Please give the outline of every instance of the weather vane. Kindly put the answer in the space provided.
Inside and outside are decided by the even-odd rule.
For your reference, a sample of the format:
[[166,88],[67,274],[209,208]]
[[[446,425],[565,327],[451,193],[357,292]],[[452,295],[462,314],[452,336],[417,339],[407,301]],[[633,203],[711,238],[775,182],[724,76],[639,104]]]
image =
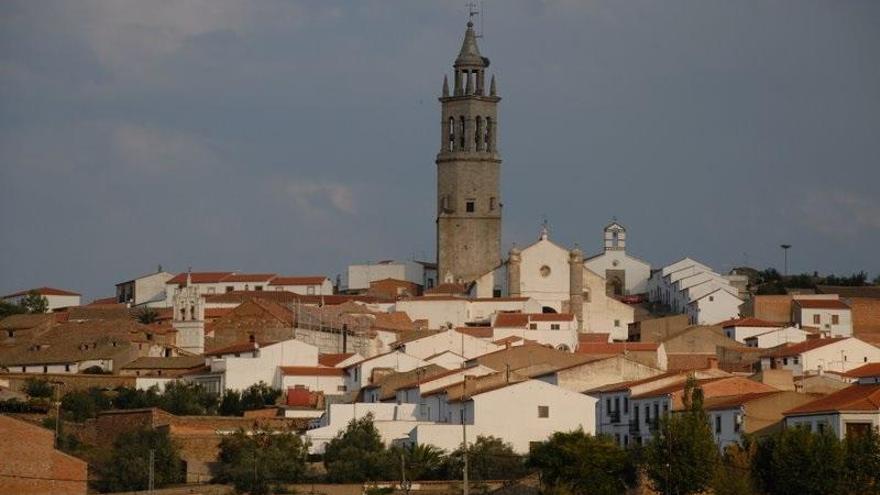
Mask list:
[[468,14],[469,22],[473,24],[473,18],[476,16],[480,16],[480,26],[479,31],[476,35],[477,38],[483,38],[483,23],[484,15],[481,15],[482,11],[482,5],[481,1],[475,0],[469,0],[466,5],[468,8]]

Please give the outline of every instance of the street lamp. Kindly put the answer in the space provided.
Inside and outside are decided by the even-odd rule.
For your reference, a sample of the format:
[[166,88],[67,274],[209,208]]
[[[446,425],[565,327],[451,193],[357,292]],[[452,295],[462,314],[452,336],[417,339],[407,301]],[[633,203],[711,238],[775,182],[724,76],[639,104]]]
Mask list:
[[782,244],[779,246],[783,249],[784,255],[784,276],[788,277],[788,254],[787,256],[788,250],[793,246],[789,244]]

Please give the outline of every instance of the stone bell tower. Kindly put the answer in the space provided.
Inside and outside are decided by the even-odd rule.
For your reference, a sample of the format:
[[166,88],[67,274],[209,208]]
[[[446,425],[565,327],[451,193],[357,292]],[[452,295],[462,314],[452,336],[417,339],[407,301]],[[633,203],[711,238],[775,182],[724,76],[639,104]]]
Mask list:
[[441,147],[436,159],[437,169],[437,241],[438,277],[440,282],[469,282],[498,266],[501,261],[501,227],[500,170],[501,160],[497,150],[497,107],[500,100],[496,93],[496,85],[494,75],[487,88],[485,75],[490,61],[480,54],[472,22],[468,22],[461,50],[454,63],[454,80],[451,95],[448,80],[444,76],[441,101]]

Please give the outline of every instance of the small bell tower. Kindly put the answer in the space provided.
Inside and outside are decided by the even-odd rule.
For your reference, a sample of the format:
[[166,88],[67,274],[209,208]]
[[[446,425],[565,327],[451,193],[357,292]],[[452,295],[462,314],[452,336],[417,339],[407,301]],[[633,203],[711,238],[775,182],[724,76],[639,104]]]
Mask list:
[[173,310],[172,327],[178,331],[177,338],[177,346],[186,351],[196,354],[204,354],[204,333],[205,329],[204,312],[204,302],[200,294],[199,287],[191,283],[191,271],[188,271],[185,286],[177,288],[173,297]]

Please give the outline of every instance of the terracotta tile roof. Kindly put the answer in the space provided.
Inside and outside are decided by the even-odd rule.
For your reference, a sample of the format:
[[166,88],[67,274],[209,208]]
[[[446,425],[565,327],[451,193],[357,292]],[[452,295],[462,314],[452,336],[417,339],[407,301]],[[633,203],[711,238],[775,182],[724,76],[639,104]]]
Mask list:
[[642,379],[619,382],[608,384],[588,390],[587,393],[606,393],[623,391],[636,386],[671,377],[678,376],[683,380],[685,379],[687,375],[680,371],[670,371]]
[[515,370],[532,367],[544,364],[557,368],[585,362],[593,360],[593,357],[558,350],[534,343],[527,342],[522,345],[505,348],[475,357],[467,362],[480,364],[499,371],[508,369]]
[[880,298],[880,286],[838,286],[820,285],[816,287],[818,293],[827,294],[836,294],[841,297],[848,298]]
[[268,284],[273,286],[282,285],[298,286],[315,285],[320,285],[329,279],[325,276],[277,276]]
[[[48,314],[17,314],[8,316],[0,321],[0,329],[30,329],[45,324],[52,324],[55,320],[55,315],[46,313]],[[56,315],[61,313],[55,313]]]
[[572,314],[562,313],[534,313],[532,314],[528,314],[530,321],[537,321],[568,322],[574,320],[574,316]]
[[831,412],[875,412],[880,411],[880,383],[871,385],[854,385],[830,394],[817,400],[784,412],[785,416]]
[[321,401],[324,393],[311,391],[303,388],[288,388],[285,403],[288,406],[302,408],[316,408]]
[[578,343],[608,343],[610,334],[608,333],[582,333],[578,334]]
[[280,368],[283,375],[288,376],[344,376],[346,371],[342,368],[314,366],[281,366]]
[[834,309],[843,310],[850,309],[849,305],[840,300],[823,300],[801,299],[794,299],[795,304],[802,308],[815,309]]
[[658,351],[660,343],[636,342],[627,342],[613,343],[590,341],[586,342],[580,342],[576,351],[577,353],[586,354],[622,354],[626,352],[647,351]]
[[435,287],[424,291],[426,295],[441,294],[466,294],[469,290],[471,284],[457,283],[441,283]]
[[[706,398],[714,397],[740,395],[750,393],[775,392],[779,390],[768,385],[742,377],[736,376],[724,376],[696,380],[698,384],[701,387]],[[641,394],[636,394],[630,398],[635,399],[679,393],[683,391],[687,381],[683,381],[655,389]]]
[[764,354],[760,357],[769,357],[771,358],[796,356],[809,351],[835,343],[847,339],[847,337],[836,337],[832,338],[816,338],[808,339],[802,342],[792,345],[782,346],[769,353]]
[[723,328],[738,327],[755,327],[778,328],[786,326],[786,324],[784,323],[773,322],[751,317],[745,318],[736,318],[727,320],[718,324],[717,325]]
[[204,357],[200,356],[181,356],[179,357],[141,357],[123,366],[122,369],[190,369],[203,367],[205,363]]
[[[222,271],[224,272],[191,272],[190,276],[193,283],[220,283],[228,276],[233,274],[235,272]],[[178,285],[185,284],[187,279],[187,271],[176,275],[166,282],[167,285]]]
[[739,406],[741,406],[755,399],[762,398],[782,392],[780,391],[766,391],[764,392],[754,392],[729,396],[723,396],[707,398],[704,403],[704,409],[708,411],[728,409]]
[[520,313],[501,313],[497,315],[494,323],[495,327],[524,327],[528,325],[529,321],[529,315]]
[[273,273],[261,274],[240,274],[234,273],[222,279],[223,282],[237,282],[241,283],[250,282],[267,282],[271,280],[277,276]]
[[265,342],[243,342],[234,344],[220,348],[211,350],[212,351],[204,353],[207,356],[217,356],[225,354],[232,354],[236,353],[249,352],[259,348],[269,346],[278,342],[267,341]]
[[307,305],[339,305],[348,302],[374,303],[388,301],[385,299],[373,296],[355,295],[303,295],[288,291],[281,291],[272,290],[268,291],[233,291],[221,294],[205,294],[205,302],[216,304],[239,304],[256,297],[281,303],[299,303]]
[[95,305],[108,305],[117,304],[117,298],[112,296],[108,297],[95,299],[88,304],[88,306]]
[[856,378],[862,378],[880,376],[880,362],[872,362],[874,363],[869,363],[844,373],[845,376]]
[[478,338],[493,338],[494,334],[494,327],[457,327],[455,330],[466,335]]
[[346,360],[355,355],[355,353],[328,353],[326,354],[319,354],[318,359],[319,364],[323,366],[332,367],[336,367],[340,363]]
[[34,290],[41,295],[46,296],[79,296],[80,294],[75,292],[49,287],[40,287],[38,288],[30,289],[21,291],[3,296],[0,296],[0,298],[4,298],[22,296],[26,295]]

